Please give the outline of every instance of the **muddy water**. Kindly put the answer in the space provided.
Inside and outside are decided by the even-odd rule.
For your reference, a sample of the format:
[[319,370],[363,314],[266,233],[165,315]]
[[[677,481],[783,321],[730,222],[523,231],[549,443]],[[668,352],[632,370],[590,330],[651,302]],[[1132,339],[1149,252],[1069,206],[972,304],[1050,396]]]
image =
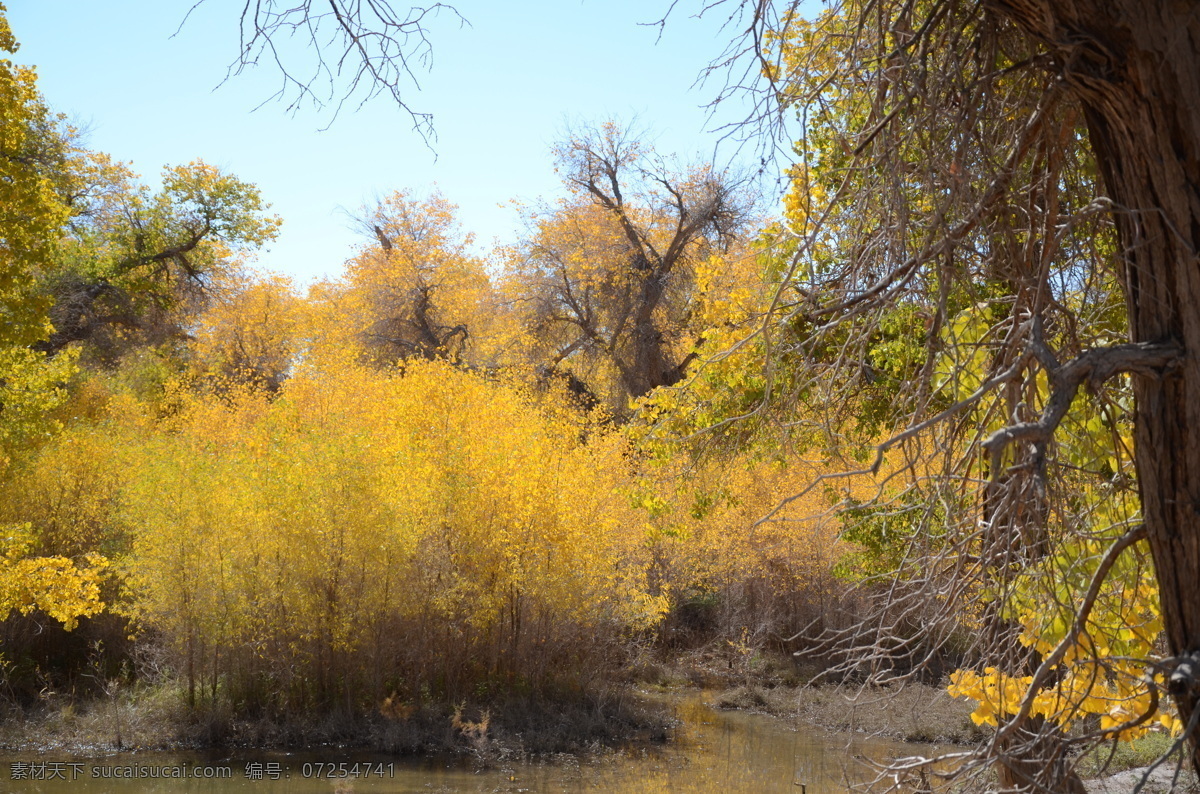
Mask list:
[[675,740],[667,747],[599,756],[528,763],[498,762],[486,770],[462,759],[420,762],[370,754],[339,752],[199,754],[125,753],[87,757],[48,754],[0,755],[0,790],[73,794],[146,792],[212,794],[243,792],[250,794],[350,792],[719,792],[723,794],[778,792],[821,794],[846,791],[848,783],[868,780],[873,775],[861,759],[885,760],[899,756],[930,753],[930,747],[865,737],[830,734],[815,728],[794,728],[784,721],[761,715],[713,710],[701,695],[688,694],[667,699],[681,723]]

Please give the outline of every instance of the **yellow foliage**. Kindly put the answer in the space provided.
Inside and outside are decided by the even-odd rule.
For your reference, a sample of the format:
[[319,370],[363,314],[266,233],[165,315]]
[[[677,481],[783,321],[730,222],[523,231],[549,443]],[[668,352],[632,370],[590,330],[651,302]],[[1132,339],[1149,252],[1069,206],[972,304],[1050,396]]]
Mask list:
[[[1053,683],[1027,696],[1032,677],[1015,677],[990,667],[982,673],[963,669],[952,675],[951,694],[978,702],[973,718],[978,724],[995,724],[1014,715],[1023,697],[1031,697],[1031,714],[1044,717],[1067,728],[1088,716],[1098,717],[1101,730],[1111,730],[1150,712],[1152,687],[1164,688],[1146,677],[1146,666],[1155,658],[1163,627],[1157,584],[1145,542],[1124,549],[1100,585],[1080,634],[1069,646],[1051,677]],[[1132,478],[1132,439],[1128,425],[1109,425],[1098,413],[1091,397],[1079,396],[1060,426],[1060,457],[1077,472],[1063,479],[1076,506],[1076,514],[1056,520],[1054,544],[1044,556],[1031,562],[1005,591],[1001,606],[1005,617],[1020,626],[1019,642],[1045,659],[1068,637],[1099,564],[1116,537],[1114,533],[1137,522],[1139,507],[1135,492],[1114,487],[1117,472]],[[1117,732],[1117,738],[1126,742],[1141,737],[1156,724],[1178,731],[1182,726],[1165,700],[1159,700],[1154,718]],[[1039,400],[1050,392],[1043,372],[1033,385]],[[955,320],[970,336],[970,322]],[[1108,477],[1085,474],[1095,471],[1111,473]],[[947,380],[942,388],[963,388],[952,384]]]
[[302,308],[289,278],[267,274],[256,278],[243,275],[229,279],[223,289],[217,292],[213,303],[199,320],[191,348],[196,358],[196,368],[225,388],[239,383],[276,392],[288,376],[302,349]]
[[379,661],[423,646],[423,665],[478,662],[485,675],[533,675],[520,659],[571,653],[570,638],[618,633],[654,625],[666,604],[646,587],[648,556],[631,506],[622,494],[627,447],[619,435],[533,411],[522,393],[437,362],[408,362],[402,372],[326,363],[301,369],[271,402],[255,391],[215,400],[190,397],[165,432],[147,436],[134,457],[141,463],[123,494],[134,543],[128,566],[140,620],[165,632],[188,659],[218,649],[221,658],[251,653],[241,669],[283,670],[329,692],[331,677],[364,679],[382,663],[391,677],[405,675],[402,658]]
[[0,621],[15,611],[25,614],[37,609],[60,621],[68,631],[76,626],[79,618],[97,614],[105,607],[100,597],[100,586],[109,563],[99,554],[86,554],[83,567],[63,556],[27,556],[34,539],[29,524],[0,525]]
[[470,253],[473,236],[463,233],[456,218],[456,207],[437,192],[421,201],[404,191],[397,191],[381,203],[365,222],[377,241],[364,245],[347,264],[344,279],[315,286],[310,297],[313,305],[309,321],[313,343],[312,354],[322,358],[360,358],[382,366],[413,358],[450,360],[489,366],[496,365],[512,333],[482,260]]
[[553,150],[569,196],[551,206],[521,207],[528,230],[525,240],[505,251],[506,289],[519,307],[527,334],[521,338],[539,360],[575,374],[618,416],[629,415],[628,399],[642,397],[658,386],[679,382],[704,329],[695,322],[697,299],[706,287],[699,284],[705,262],[736,245],[748,224],[748,205],[737,182],[708,163],[676,169],[612,120],[594,129],[569,136]]
[[0,488],[0,522],[29,523],[37,540],[30,552],[40,555],[60,555],[75,559],[92,552],[112,553],[119,533],[115,524],[119,505],[119,490],[128,477],[130,469],[120,455],[117,441],[108,427],[83,424],[71,428],[22,464]]
[[[39,163],[39,149],[48,142],[44,139],[49,115],[37,90],[36,74],[32,68],[17,65],[3,57],[0,61],[0,309],[5,319],[0,325],[0,345],[28,344],[42,337],[48,330],[44,317],[48,302],[38,288],[38,279],[53,257],[61,227],[67,217],[67,209],[55,193],[53,183]],[[0,4],[0,52],[15,53],[18,47],[7,20],[4,7]]]
[[744,453],[721,459],[689,462],[681,456],[664,459],[635,493],[635,501],[649,516],[648,525],[658,564],[655,575],[677,603],[717,596],[729,612],[751,609],[745,618],[755,622],[755,643],[762,642],[761,630],[781,631],[783,626],[803,625],[841,596],[846,586],[835,573],[838,566],[856,546],[841,539],[840,510],[847,504],[875,499],[888,474],[837,476],[846,466],[830,461],[779,461]]
[[[58,141],[52,136],[53,123],[37,89],[35,71],[0,57],[0,407],[0,474],[7,467],[13,449],[53,430],[53,423],[46,424],[45,414],[63,401],[60,384],[74,372],[74,357],[65,355],[52,362],[27,347],[48,335],[51,329],[46,314],[50,303],[41,283],[56,253],[63,223],[67,220],[67,208],[57,195],[43,159],[56,157]],[[4,6],[0,3],[0,54],[16,52],[18,45],[8,24]]]
[[[1112,729],[1146,714],[1152,706],[1150,686],[1162,687],[1162,682],[1152,683],[1144,676],[1144,668],[1163,629],[1157,589],[1150,566],[1140,559],[1146,552],[1135,549],[1125,552],[1134,556],[1132,565],[1108,578],[1090,614],[1085,630],[1067,649],[1050,685],[1033,694],[1030,713],[1048,718],[1067,728],[1088,715],[1098,715],[1102,731]],[[1070,589],[1072,576],[1059,574],[1050,593],[1032,582],[1023,582],[1010,610],[1021,627],[1020,642],[1047,657],[1066,636],[1074,610],[1059,602]],[[978,724],[997,725],[999,721],[1015,715],[1033,680],[1032,676],[1013,677],[989,666],[982,674],[964,669],[951,675],[950,695],[976,700],[978,705],[971,718]],[[1177,717],[1160,703],[1157,719],[1119,732],[1117,737],[1126,741],[1142,737],[1156,723],[1178,732],[1182,727]],[[1075,551],[1074,568],[1084,572],[1105,552],[1099,541],[1085,541]]]
[[76,372],[76,351],[67,351],[51,359],[39,352],[20,345],[6,346],[0,344],[0,452],[0,474],[4,473],[17,449],[40,443],[60,428],[51,413],[66,400],[66,392],[62,384]]

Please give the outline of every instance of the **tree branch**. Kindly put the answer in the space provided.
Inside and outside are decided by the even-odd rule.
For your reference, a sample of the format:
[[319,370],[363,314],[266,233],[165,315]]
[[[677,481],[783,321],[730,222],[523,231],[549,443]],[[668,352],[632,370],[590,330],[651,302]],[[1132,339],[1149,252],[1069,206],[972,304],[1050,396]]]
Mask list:
[[1119,372],[1158,377],[1178,363],[1183,351],[1173,343],[1131,343],[1089,350],[1064,365],[1058,366],[1056,357],[1039,339],[1028,343],[1032,353],[1045,365],[1050,379],[1051,395],[1039,420],[1012,425],[998,430],[982,443],[982,448],[991,455],[993,480],[1000,476],[1002,455],[1007,446],[1024,440],[1038,447],[1038,458],[1067,413],[1080,386],[1085,383],[1094,388]]
[[[1085,594],[1069,631],[1037,668],[1022,700],[1016,715],[996,732],[992,740],[994,747],[1015,734],[1029,717],[1034,700],[1070,648],[1076,643],[1085,626],[1109,572],[1123,551],[1146,537],[1145,524],[1138,524],[1130,529],[1110,547],[1101,560]],[[1122,727],[1134,727],[1150,718],[1154,712],[1149,712]]]
[[[451,5],[438,2],[409,8],[405,14],[398,13],[389,0],[351,1],[323,0],[326,11],[314,6],[314,0],[299,0],[293,4],[270,0],[245,0],[239,18],[240,46],[238,55],[227,71],[225,80],[258,63],[260,57],[267,54],[282,78],[282,86],[268,101],[295,93],[287,108],[292,111],[307,98],[318,108],[334,103],[334,120],[344,104],[363,88],[362,103],[384,92],[412,119],[413,127],[427,142],[433,137],[432,114],[415,111],[405,99],[409,84],[414,91],[420,89],[414,66],[427,70],[433,56],[427,28],[429,18],[446,11],[458,20],[460,27],[470,23]],[[310,59],[308,66],[297,66],[297,59],[285,56],[285,46],[276,39],[289,39],[298,32],[306,35],[305,49]],[[180,24],[181,29],[189,16],[207,0],[195,0]]]

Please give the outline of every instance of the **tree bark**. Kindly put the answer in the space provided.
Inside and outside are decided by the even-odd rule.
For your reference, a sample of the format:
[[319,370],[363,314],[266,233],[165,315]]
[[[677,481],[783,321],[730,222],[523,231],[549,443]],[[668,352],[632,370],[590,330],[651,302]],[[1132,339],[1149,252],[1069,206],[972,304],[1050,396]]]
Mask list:
[[[991,0],[989,7],[1047,45],[1067,88],[1083,107],[1094,152],[1114,210],[1125,261],[1125,285],[1132,342],[1175,342],[1185,351],[1179,366],[1162,378],[1136,377],[1135,458],[1147,534],[1155,563],[1169,652],[1176,658],[1200,652],[1200,357],[1200,137],[1200,15],[1194,3],[1183,0]],[[1193,676],[1179,676],[1172,692],[1185,726],[1200,706],[1196,682]],[[1192,765],[1200,772],[1200,748],[1194,729],[1190,737]]]
[[639,289],[635,305],[630,343],[631,349],[628,359],[628,364],[622,367],[624,386],[630,397],[637,398],[645,395],[659,386],[671,385],[679,379],[671,377],[675,367],[670,361],[664,332],[655,321],[654,315],[662,301],[664,293],[663,284],[666,274],[660,276],[656,270],[647,275]]

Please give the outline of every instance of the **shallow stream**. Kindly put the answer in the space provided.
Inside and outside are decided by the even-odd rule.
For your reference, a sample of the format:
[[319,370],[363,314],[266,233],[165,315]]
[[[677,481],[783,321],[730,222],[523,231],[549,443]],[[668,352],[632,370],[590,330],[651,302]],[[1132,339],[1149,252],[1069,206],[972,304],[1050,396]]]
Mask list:
[[294,753],[239,751],[227,754],[140,752],[82,757],[63,754],[0,754],[0,790],[72,794],[112,793],[279,794],[286,792],[549,792],[686,792],[823,794],[846,791],[848,783],[872,779],[874,774],[862,759],[883,761],[900,756],[931,753],[929,746],[856,735],[834,734],[763,715],[712,709],[703,694],[656,696],[673,709],[680,724],[670,745],[626,752],[532,762],[499,762],[484,770],[470,759],[415,760],[332,749]]

